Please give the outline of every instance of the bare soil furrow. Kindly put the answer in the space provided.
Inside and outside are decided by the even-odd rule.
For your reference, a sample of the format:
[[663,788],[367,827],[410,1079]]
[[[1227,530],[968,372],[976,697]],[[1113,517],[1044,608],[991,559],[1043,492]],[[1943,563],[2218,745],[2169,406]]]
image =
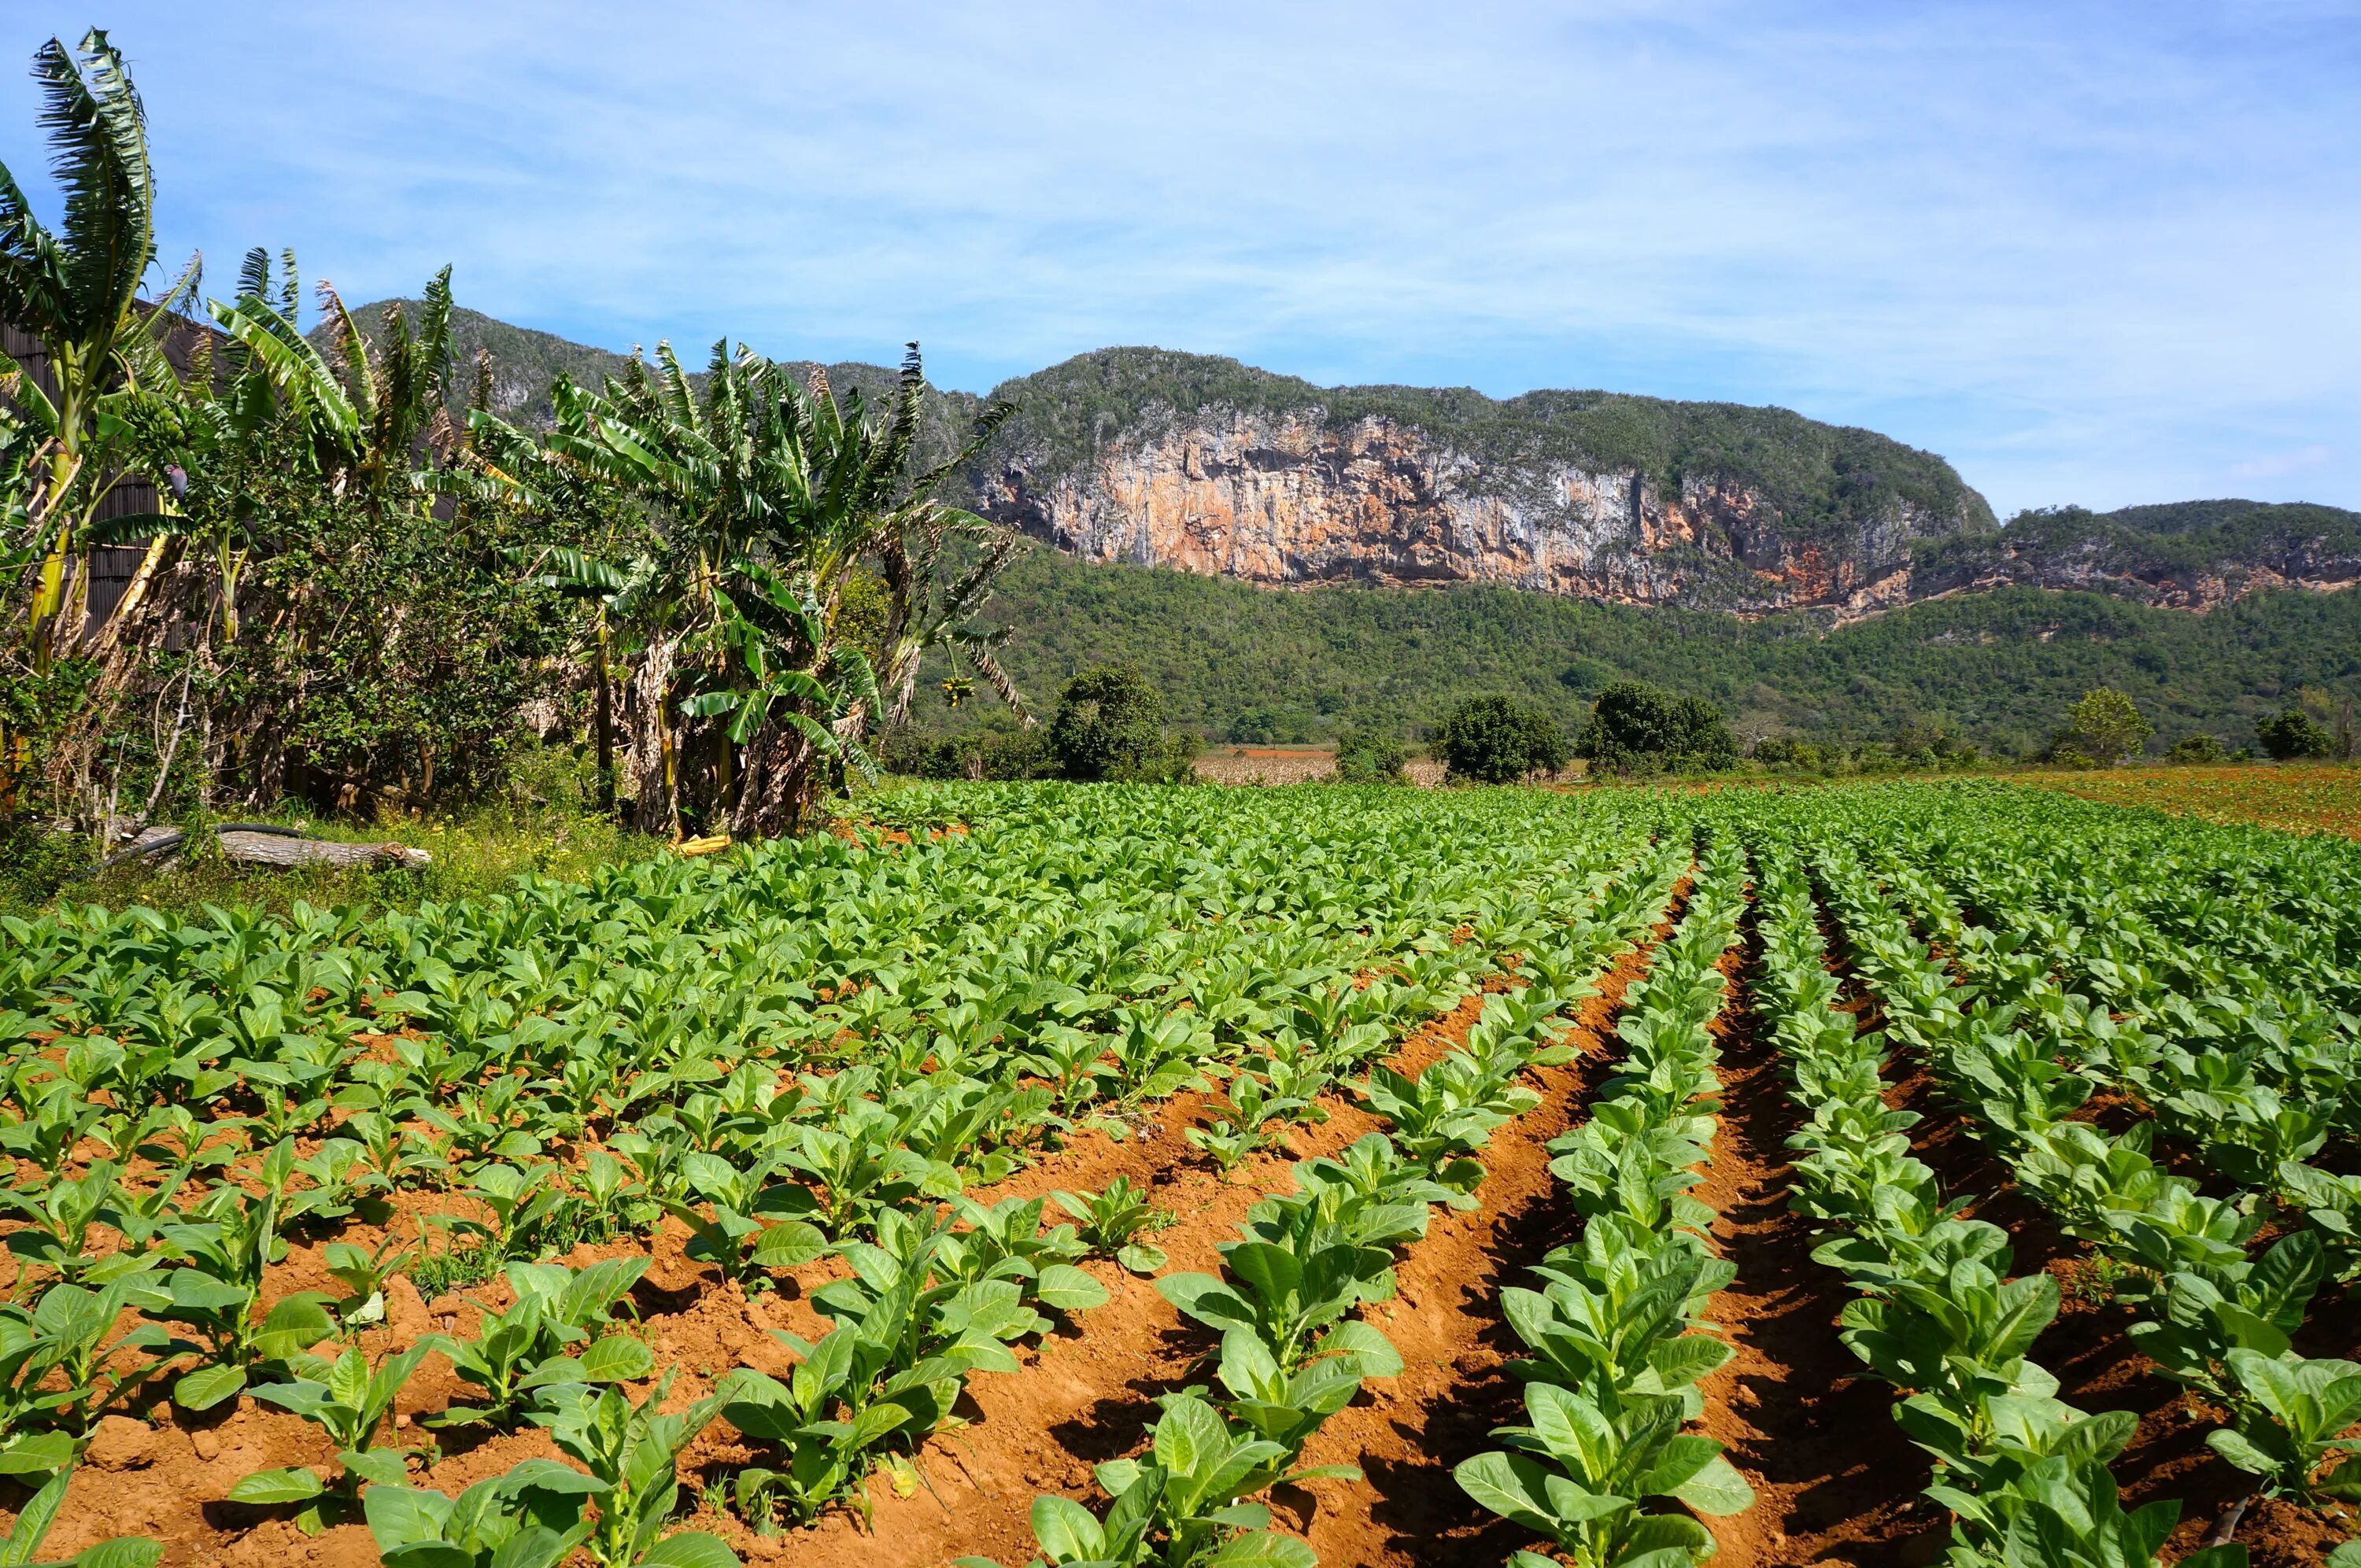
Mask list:
[[1735,1568],[1784,1568],[1819,1563],[1884,1565],[1901,1563],[1905,1543],[1936,1521],[1917,1499],[1928,1466],[1893,1428],[1890,1388],[1868,1376],[1837,1338],[1839,1315],[1850,1295],[1840,1276],[1811,1259],[1815,1240],[1808,1223],[1790,1208],[1790,1156],[1785,1143],[1801,1118],[1790,1100],[1774,1043],[1752,1008],[1748,974],[1733,955],[1724,962],[1732,981],[1729,1002],[1714,1026],[1722,1055],[1724,1110],[1706,1181],[1696,1191],[1719,1213],[1714,1236],[1738,1276],[1715,1299],[1711,1311],[1737,1354],[1706,1383],[1705,1431],[1721,1441],[1757,1492],[1752,1510],[1713,1523],[1721,1550],[1715,1562]]

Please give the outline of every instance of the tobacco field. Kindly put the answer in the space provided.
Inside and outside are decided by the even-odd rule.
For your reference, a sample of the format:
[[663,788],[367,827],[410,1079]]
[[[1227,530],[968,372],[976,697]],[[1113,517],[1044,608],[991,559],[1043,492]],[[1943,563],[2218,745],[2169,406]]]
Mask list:
[[10,1158],[0,1312],[0,1563],[719,1568],[725,1563],[1293,1568],[1320,1563],[1685,1568],[1686,1564],[2361,1565],[2361,1376],[2352,1287],[2361,1276],[2361,845],[1973,783],[1684,793],[952,784],[880,792],[861,826],[403,913],[78,910],[0,924],[0,1146]]

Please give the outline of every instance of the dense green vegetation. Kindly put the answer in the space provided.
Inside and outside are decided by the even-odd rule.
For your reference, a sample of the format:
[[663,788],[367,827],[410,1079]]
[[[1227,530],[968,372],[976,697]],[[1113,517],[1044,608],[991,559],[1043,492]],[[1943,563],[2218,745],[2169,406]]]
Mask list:
[[1445,765],[1447,778],[1455,783],[1509,784],[1537,774],[1553,774],[1563,769],[1569,756],[1564,732],[1548,712],[1504,695],[1472,697],[1451,710],[1437,728],[1431,750]]
[[[842,396],[828,372],[716,345],[697,375],[661,343],[653,367],[471,317],[457,330],[448,267],[411,303],[390,302],[357,317],[324,285],[313,332],[292,253],[249,252],[226,301],[208,294],[194,259],[158,299],[142,297],[156,258],[147,121],[121,55],[96,29],[73,50],[53,38],[35,57],[63,215],[54,231],[32,213],[13,171],[0,175],[0,318],[34,340],[0,382],[0,819],[11,882],[40,883],[52,868],[42,837],[81,832],[89,861],[157,819],[268,812],[296,800],[337,815],[411,816],[500,790],[520,748],[543,736],[577,740],[597,759],[599,806],[669,836],[791,831],[846,773],[874,775],[866,745],[898,718],[930,650],[1015,707],[992,637],[967,624],[1019,536],[933,497],[996,422],[968,419],[927,386],[914,344],[894,374],[847,367]],[[109,545],[137,558],[127,577],[104,574]]]
[[2322,571],[2341,577],[2361,555],[2361,513],[2312,504],[2268,504],[2245,500],[2219,499],[2132,507],[2100,514],[2072,505],[2019,512],[2000,534],[1960,535],[1919,545],[1917,565],[1923,573],[1938,582],[1969,582],[2011,557],[2034,560],[2053,570],[2069,565],[2087,565],[2112,576],[2149,576],[2182,572],[2242,571],[2260,565],[2290,576]]
[[[1720,1517],[1794,1537],[1825,1473],[1927,1500],[1861,1521],[1873,1543],[1935,1542],[1953,1568],[2155,1567],[2185,1496],[2218,1509],[2224,1478],[2305,1561],[2348,1568],[2361,1375],[2338,1334],[2361,1277],[2361,1181],[2344,1168],[2361,1115],[2354,1043],[2361,846],[2165,817],[1977,781],[1794,791],[1209,789],[957,784],[874,796],[875,830],[775,839],[401,912],[60,909],[11,926],[0,968],[0,1155],[7,1157],[0,1465],[45,1495],[11,1529],[87,1568],[148,1568],[281,1540],[290,1561],[713,1568],[829,1544],[829,1516],[862,1515],[858,1550],[881,1568],[986,1568],[1025,1508],[1045,1560],[1119,1568],[1307,1568],[1359,1562],[1278,1500],[1307,1482],[1373,1511],[1417,1498],[1444,1530],[1508,1520],[1452,1560],[1532,1568],[1703,1568]],[[1531,1427],[1434,1422],[1422,1446],[1378,1464],[1344,1410],[1419,1354],[1445,1373],[1403,1409],[1465,1409],[1417,1297],[1440,1256],[1490,1300],[1467,1328],[1509,1350]],[[1806,1342],[1730,1331],[1732,1294],[1789,1285],[1803,1259],[1844,1302],[1795,1320],[1859,1363],[1870,1449],[1790,1461]],[[107,1447],[126,1427],[221,1435],[224,1472],[158,1490],[148,1537],[121,1539]],[[1748,1351],[1780,1373],[1734,1442],[1715,1373]],[[1728,1177],[1769,1181],[1770,1248],[1726,1246]],[[2101,1409],[2045,1368],[2079,1353],[2126,1369]],[[2062,1279],[2014,1250],[2052,1225],[2093,1266]],[[1910,1153],[1917,1125],[1974,1141],[1985,1157],[1939,1171]],[[988,1494],[931,1439],[950,1430],[976,1465],[1029,1477]],[[2141,1402],[2162,1400],[2186,1446],[2137,1443]],[[2180,1552],[2182,1568],[2246,1568],[2245,1541]],[[1113,1307],[1141,1274],[1178,1319]],[[1941,1087],[1931,1111],[1888,1102],[1905,1073]],[[1050,1188],[1133,1148],[1132,1171]],[[2094,1279],[2108,1309],[2056,1325]],[[1045,1426],[997,1400],[1044,1390]],[[395,1310],[466,1288],[462,1311]],[[776,1307],[798,1332],[747,1333]],[[1748,1133],[1777,1095],[1776,1142]]]
[[[1356,721],[1422,733],[1466,696],[1504,690],[1546,707],[1572,730],[1608,684],[1631,677],[1709,699],[1729,715],[1741,741],[1772,732],[1888,739],[1905,722],[1940,723],[1993,750],[2027,754],[2044,743],[2069,707],[2094,685],[2129,693],[2168,743],[2197,729],[2213,733],[2232,748],[2254,744],[2254,723],[2311,685],[2342,695],[2361,693],[2361,594],[2259,594],[2203,616],[2154,609],[2103,594],[2012,588],[1930,601],[1836,630],[1807,614],[1747,620],[1719,613],[1592,604],[1477,585],[1411,590],[1343,586],[1284,592],[1148,567],[1085,565],[1040,549],[1010,567],[984,617],[1021,628],[1005,660],[1023,689],[1039,692],[1093,663],[1134,662],[1164,694],[1173,721],[1235,742],[1322,739]],[[913,710],[922,727],[947,729],[962,718],[927,696]]]
[[1577,740],[1576,754],[1587,759],[1595,769],[1627,773],[1661,771],[1708,772],[1725,770],[1735,763],[1739,751],[1722,713],[1702,698],[1680,696],[1640,682],[1618,682],[1601,692]]

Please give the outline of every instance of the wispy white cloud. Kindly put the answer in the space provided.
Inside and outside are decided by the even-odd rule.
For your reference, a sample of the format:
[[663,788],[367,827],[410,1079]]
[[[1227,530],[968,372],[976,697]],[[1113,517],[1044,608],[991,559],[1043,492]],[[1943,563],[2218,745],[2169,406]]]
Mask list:
[[2323,444],[2315,444],[2290,452],[2267,455],[2234,466],[2233,472],[2243,477],[2268,479],[2279,478],[2336,461],[2340,455],[2337,449]]
[[[2361,67],[2361,13],[2350,5],[1726,5],[1157,6],[512,4],[426,0],[371,8],[126,0],[111,26],[134,60],[163,158],[167,247],[203,246],[219,273],[249,243],[291,244],[357,299],[408,291],[446,260],[469,304],[606,345],[739,336],[777,352],[881,358],[918,336],[939,380],[978,388],[1102,344],[1147,342],[1228,354],[1312,379],[1468,383],[1498,394],[1565,384],[1784,404],[1944,452],[2003,509],[2069,499],[2097,506],[2244,489],[2361,504],[2361,470],[2345,436],[2361,412],[2361,126],[2348,92]],[[0,56],[82,24],[65,0],[21,0],[0,25]],[[0,156],[20,170],[39,159],[29,83],[0,92]],[[2318,460],[2272,470],[2267,455],[2318,449]]]

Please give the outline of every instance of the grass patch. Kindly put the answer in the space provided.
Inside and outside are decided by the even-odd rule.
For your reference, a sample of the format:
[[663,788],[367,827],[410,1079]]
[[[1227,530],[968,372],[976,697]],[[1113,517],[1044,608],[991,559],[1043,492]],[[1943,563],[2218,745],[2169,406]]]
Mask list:
[[423,871],[316,868],[281,871],[233,864],[202,834],[182,850],[92,873],[96,847],[87,836],[48,835],[22,826],[0,839],[0,912],[29,917],[62,905],[144,905],[169,913],[201,916],[208,904],[284,915],[298,900],[322,907],[358,905],[379,912],[480,898],[505,891],[521,873],[533,872],[575,882],[586,881],[600,867],[648,859],[663,850],[663,839],[631,832],[596,813],[524,806],[498,801],[447,815],[365,822],[323,819],[296,804],[236,818],[294,826],[318,838],[365,843],[398,842],[428,851],[434,861]]

